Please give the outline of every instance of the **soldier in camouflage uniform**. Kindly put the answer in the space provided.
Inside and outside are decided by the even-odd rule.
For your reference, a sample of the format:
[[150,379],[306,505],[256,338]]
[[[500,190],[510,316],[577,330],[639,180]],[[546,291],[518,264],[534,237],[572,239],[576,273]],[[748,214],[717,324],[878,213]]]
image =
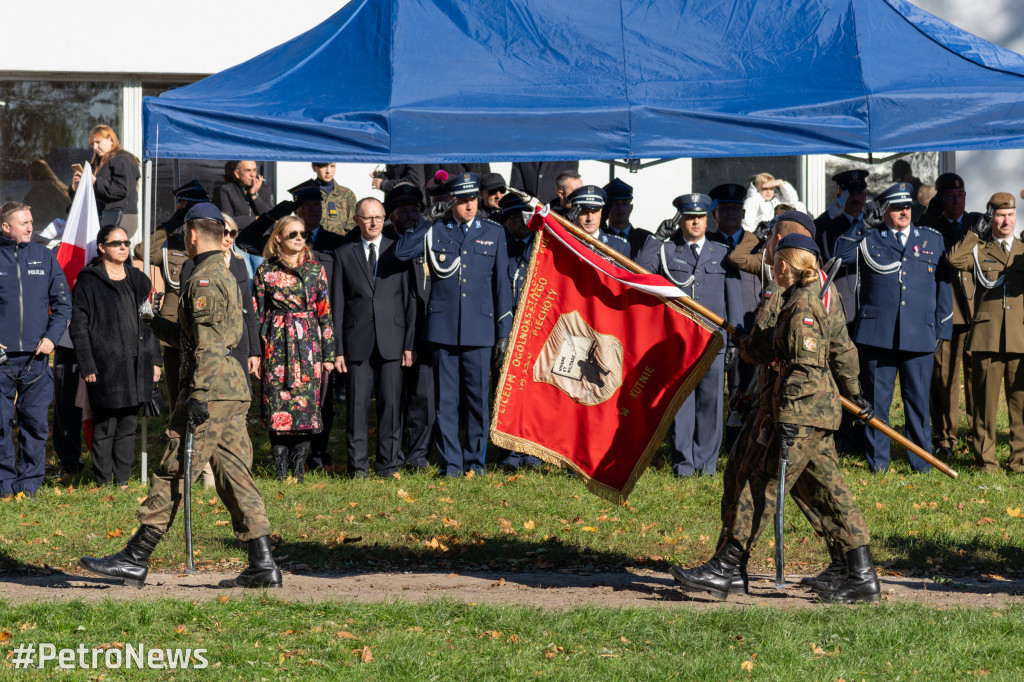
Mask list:
[[179,302],[177,323],[139,311],[159,339],[182,350],[182,391],[188,395],[176,405],[168,425],[169,444],[159,467],[151,473],[149,494],[138,510],[139,529],[121,552],[102,558],[82,557],[80,566],[99,575],[123,579],[124,584],[142,588],[147,574],[149,556],[174,519],[183,496],[184,438],[187,429],[194,430],[194,455],[191,474],[194,481],[208,461],[215,472],[217,492],[230,513],[236,537],[248,543],[249,565],[237,578],[220,582],[222,587],[281,587],[281,575],[271,555],[270,528],[263,502],[252,475],[252,450],[245,423],[250,399],[244,368],[227,352],[239,342],[243,330],[241,301],[237,283],[224,265],[220,247],[225,222],[219,210],[209,202],[191,208],[185,222],[185,244],[196,265],[194,273],[183,286]]
[[312,165],[316,178],[309,182],[318,184],[322,198],[322,218],[320,224],[326,230],[343,236],[352,231],[355,226],[354,216],[357,200],[352,190],[339,184],[334,181],[336,163],[313,163]]
[[[833,513],[838,529],[836,540],[845,551],[847,575],[839,586],[821,593],[821,599],[833,602],[879,601],[880,595],[877,577],[871,564],[867,526],[842,476],[832,440],[841,413],[835,375],[850,399],[862,408],[861,418],[871,419],[870,406],[860,393],[857,352],[847,334],[844,318],[829,313],[821,297],[822,274],[817,267],[818,248],[811,237],[792,233],[778,242],[773,268],[777,283],[784,288],[777,321],[772,335],[778,371],[773,398],[774,431],[778,439],[787,442],[790,461],[786,484],[789,491],[804,477]],[[672,568],[673,577],[688,591],[703,591],[722,599],[727,598],[734,574],[775,514],[776,464],[765,459],[764,466],[753,468],[739,495],[727,540],[709,562],[695,569]]]

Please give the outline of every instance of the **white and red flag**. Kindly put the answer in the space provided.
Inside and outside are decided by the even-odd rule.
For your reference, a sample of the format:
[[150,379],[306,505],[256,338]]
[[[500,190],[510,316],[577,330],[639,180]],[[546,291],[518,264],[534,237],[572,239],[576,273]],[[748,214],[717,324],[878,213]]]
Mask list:
[[656,452],[678,408],[707,371],[724,342],[715,324],[673,300],[684,293],[659,275],[632,273],[600,257],[577,239],[551,215],[540,208],[529,224],[539,231],[496,395],[490,436],[495,443],[514,451],[531,454],[574,470],[592,492],[617,503],[623,502]]
[[96,243],[100,225],[93,184],[93,176],[89,163],[86,162],[69,214],[56,257],[65,274],[69,287],[73,289],[79,272],[97,253]]

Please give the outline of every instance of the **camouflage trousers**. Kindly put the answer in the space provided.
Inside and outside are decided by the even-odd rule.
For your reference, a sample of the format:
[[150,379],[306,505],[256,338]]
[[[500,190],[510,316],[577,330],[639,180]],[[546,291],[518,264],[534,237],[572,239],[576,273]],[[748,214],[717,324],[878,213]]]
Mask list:
[[[789,462],[786,478],[786,489],[792,496],[797,495],[797,504],[809,519],[817,512],[823,533],[833,539],[844,553],[871,543],[865,520],[843,478],[830,431],[808,427],[799,427],[798,434],[789,450]],[[765,458],[772,460],[771,466],[755,466],[750,470],[748,479],[739,487],[734,510],[724,532],[748,552],[755,545],[761,532],[772,523],[777,503],[777,456]],[[766,451],[776,455],[779,447],[774,446]]]
[[[233,529],[238,539],[245,542],[271,533],[263,499],[252,476],[253,454],[247,428],[248,401],[210,401],[208,405],[210,418],[196,429],[193,441],[194,452],[191,473],[194,484],[208,461],[211,465],[218,494],[230,514]],[[186,422],[183,410],[175,409],[166,430],[170,441],[160,464],[150,475],[150,493],[138,510],[138,522],[166,531],[172,524],[183,498],[184,439]]]

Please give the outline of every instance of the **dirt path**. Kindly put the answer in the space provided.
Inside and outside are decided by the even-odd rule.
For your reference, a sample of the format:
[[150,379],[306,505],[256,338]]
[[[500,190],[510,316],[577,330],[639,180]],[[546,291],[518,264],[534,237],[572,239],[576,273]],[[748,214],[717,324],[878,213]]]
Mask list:
[[[284,588],[273,592],[274,597],[292,601],[335,601],[378,602],[394,600],[420,601],[447,598],[473,603],[538,606],[547,609],[568,609],[580,606],[627,607],[710,608],[720,604],[708,596],[686,594],[677,588],[667,573],[645,570],[622,572],[595,572],[591,574],[548,572],[507,573],[425,573],[285,574]],[[217,582],[234,574],[209,572],[190,576],[168,573],[151,573],[144,589],[127,588],[111,580],[81,574],[21,575],[0,576],[0,599],[15,603],[38,600],[81,599],[86,601],[152,598],[211,599],[224,595],[241,595],[246,591],[217,589]],[[893,603],[914,601],[936,607],[999,608],[1014,604],[1024,604],[1024,580],[970,577],[942,583],[929,579],[882,576],[883,600]],[[775,590],[774,580],[765,576],[751,582],[751,596],[733,596],[725,603],[730,606],[760,605],[787,608],[821,608],[809,590],[798,588],[799,576],[789,576],[786,590]]]

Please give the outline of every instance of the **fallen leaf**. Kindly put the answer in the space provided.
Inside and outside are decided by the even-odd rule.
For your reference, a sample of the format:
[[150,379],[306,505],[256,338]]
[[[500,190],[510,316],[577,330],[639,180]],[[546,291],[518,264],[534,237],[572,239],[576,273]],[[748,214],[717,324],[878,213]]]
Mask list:
[[1008,507],[1006,511],[1009,516],[1012,517],[1017,518],[1021,517],[1021,508],[1010,508]]
[[991,524],[995,522],[993,518],[987,517],[983,517],[977,521],[975,525]]
[[514,634],[510,634],[509,637],[510,642],[514,643],[518,643],[518,635]]
[[581,531],[590,532],[595,532],[598,530],[594,527],[590,526],[584,526]]
[[502,577],[496,581],[492,584],[493,586],[498,587],[504,586],[506,584],[506,580]]
[[750,660],[745,660],[740,666],[744,671],[749,672],[753,671],[754,663]]
[[359,503],[353,502],[349,502],[348,505],[350,508],[354,508],[360,505],[357,504]]
[[516,535],[516,531],[512,528],[511,522],[503,518],[499,518],[499,523],[501,532],[511,535]]
[[8,630],[0,631],[0,643],[10,641],[11,639],[11,634]]
[[347,639],[351,639],[355,640],[359,638],[352,633],[347,631],[337,631],[336,634],[338,638]]
[[445,517],[443,519],[443,526],[458,529],[462,527],[462,522]]
[[230,597],[226,596],[220,596],[218,600],[219,602],[223,604],[228,602]]
[[413,626],[408,628],[407,629],[408,632],[422,632],[424,631],[422,627],[417,626]]
[[620,636],[620,641],[627,644],[632,643],[624,636]]
[[180,624],[175,626],[175,631],[179,634],[185,634],[187,631],[186,625]]
[[400,480],[402,476],[401,473],[396,471],[391,474],[396,480]]
[[371,663],[374,659],[369,646],[364,646],[361,652],[361,663]]
[[531,519],[532,520],[528,520],[523,523],[524,528],[528,530],[534,530],[536,525],[534,521]]
[[397,492],[397,496],[404,499],[409,497],[409,493],[407,492],[403,489],[399,489]]
[[830,652],[823,649],[816,644],[812,642],[811,646],[814,657],[820,657],[824,656],[833,657],[837,655],[840,651],[838,645],[835,650]]
[[876,502],[876,506],[875,504],[876,509],[881,509],[885,506],[880,502]]
[[231,522],[228,520],[221,520],[215,522],[215,526],[222,526],[227,525]]
[[58,529],[52,533],[52,536],[59,537],[64,536],[64,533],[60,530]]
[[115,530],[108,532],[108,538],[112,538],[119,537],[123,536],[123,530],[119,528],[115,528]]

